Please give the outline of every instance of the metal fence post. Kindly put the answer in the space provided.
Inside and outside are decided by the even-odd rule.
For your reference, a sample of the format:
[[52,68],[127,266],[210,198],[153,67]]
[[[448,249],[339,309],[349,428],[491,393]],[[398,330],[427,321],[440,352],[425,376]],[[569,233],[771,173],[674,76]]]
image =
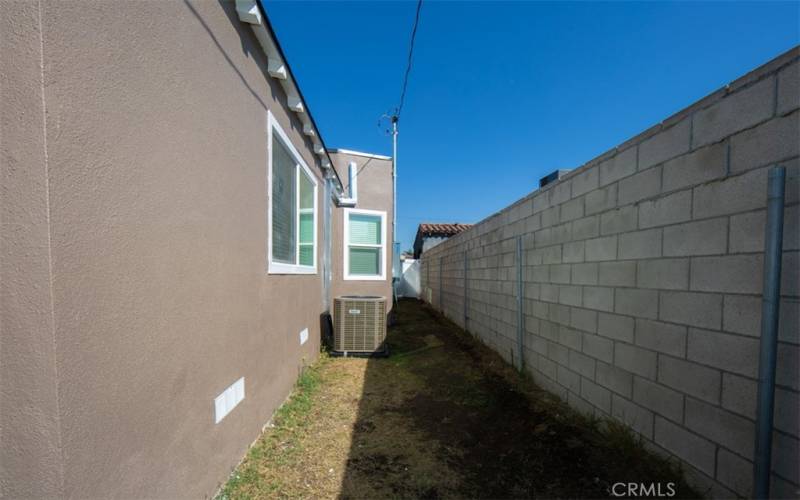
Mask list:
[[524,292],[523,287],[522,272],[522,237],[517,235],[516,256],[517,278],[517,338],[518,366],[520,371],[524,370],[523,335],[523,321],[524,317],[523,310],[523,296]]
[[444,314],[443,293],[443,276],[444,268],[443,262],[444,258],[440,256],[439,261],[439,307]]
[[769,499],[771,465],[773,421],[777,352],[777,337],[779,317],[782,248],[785,187],[785,168],[779,166],[770,170],[768,175],[767,218],[765,234],[764,267],[758,389],[754,467],[753,497],[757,499]]
[[467,249],[464,252],[464,258],[463,267],[464,275],[463,279],[464,287],[463,294],[464,292],[463,314],[464,328],[465,332],[467,330],[468,312],[468,281],[467,277],[468,269],[468,260]]

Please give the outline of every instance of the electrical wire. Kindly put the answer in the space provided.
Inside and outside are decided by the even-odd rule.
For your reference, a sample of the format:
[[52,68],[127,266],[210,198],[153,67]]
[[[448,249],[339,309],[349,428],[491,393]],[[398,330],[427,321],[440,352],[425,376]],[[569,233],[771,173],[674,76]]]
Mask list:
[[403,108],[408,82],[410,73],[412,68],[414,47],[417,30],[420,18],[420,14],[423,0],[418,0],[416,11],[414,24],[412,29],[406,70],[404,76],[403,84],[399,102],[394,118],[394,119],[398,121]]

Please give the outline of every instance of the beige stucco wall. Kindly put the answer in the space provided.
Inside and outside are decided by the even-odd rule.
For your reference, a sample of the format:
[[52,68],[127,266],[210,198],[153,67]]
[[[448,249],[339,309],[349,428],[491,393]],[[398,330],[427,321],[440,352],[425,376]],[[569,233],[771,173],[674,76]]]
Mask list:
[[387,311],[391,310],[392,286],[391,268],[393,255],[392,243],[394,239],[392,224],[393,213],[392,160],[344,153],[332,153],[331,158],[335,168],[345,187],[348,188],[348,166],[351,161],[357,164],[358,177],[357,186],[357,205],[352,208],[382,211],[386,212],[387,237],[386,280],[377,281],[355,280],[344,280],[344,244],[343,233],[345,209],[341,207],[334,208],[332,223],[333,244],[332,251],[332,296],[349,295],[377,295],[387,297]]
[[[285,93],[266,73],[266,60],[248,26],[239,22],[232,2],[48,2],[36,3],[0,3],[3,144],[2,307],[1,491],[8,497],[194,497],[211,496],[288,393],[303,363],[316,358],[319,348],[319,315],[323,308],[321,274],[280,276],[266,274],[267,226],[267,109],[271,110],[320,179],[321,175],[299,122],[284,110]],[[240,377],[245,377],[246,399],[215,426],[213,398]],[[298,333],[307,326],[311,339],[301,347]]]

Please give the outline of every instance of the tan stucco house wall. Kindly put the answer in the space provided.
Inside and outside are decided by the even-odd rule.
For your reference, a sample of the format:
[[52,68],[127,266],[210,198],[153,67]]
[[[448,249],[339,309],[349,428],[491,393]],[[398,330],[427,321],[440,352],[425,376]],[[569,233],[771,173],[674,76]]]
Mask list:
[[[333,247],[333,276],[340,276],[341,232],[333,242],[323,240],[323,208],[332,201],[324,195],[326,154],[305,130],[310,124],[269,69],[263,43],[232,2],[13,2],[0,2],[0,156],[2,172],[0,271],[0,496],[8,498],[54,497],[193,498],[212,496],[290,390],[301,368],[316,358],[320,348],[320,314],[327,310],[321,262],[326,244]],[[268,117],[272,115],[317,181],[316,271],[309,274],[268,274]],[[216,424],[214,398],[244,377],[244,399]],[[384,183],[391,170],[380,162],[360,181],[365,202],[371,203],[370,175]],[[342,291],[391,295],[391,288],[372,282],[368,288],[338,286]],[[391,181],[373,193],[391,208]],[[259,21],[264,13],[257,7],[249,14]],[[301,344],[302,330],[308,329],[307,341]]]

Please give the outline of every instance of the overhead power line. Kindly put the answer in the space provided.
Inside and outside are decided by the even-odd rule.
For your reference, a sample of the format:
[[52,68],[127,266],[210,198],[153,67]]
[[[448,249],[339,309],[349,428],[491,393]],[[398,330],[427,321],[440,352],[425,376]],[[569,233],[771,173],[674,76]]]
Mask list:
[[405,71],[400,99],[394,118],[394,120],[398,120],[402,111],[410,74],[413,62],[413,54],[417,30],[419,23],[422,4],[424,0],[418,0],[416,10],[414,24],[412,29],[406,70]]

